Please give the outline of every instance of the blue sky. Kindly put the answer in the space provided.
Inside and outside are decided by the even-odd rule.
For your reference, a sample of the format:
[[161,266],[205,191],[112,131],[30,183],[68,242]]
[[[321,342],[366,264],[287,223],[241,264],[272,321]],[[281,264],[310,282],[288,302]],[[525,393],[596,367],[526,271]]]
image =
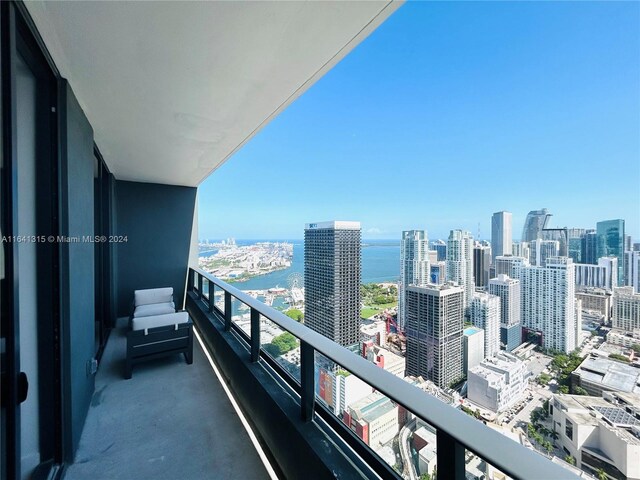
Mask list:
[[547,207],[553,215],[552,226],[594,228],[598,219],[625,218],[627,232],[640,242],[640,2],[504,2],[496,3],[419,2],[407,3],[211,176],[199,188],[199,238],[302,238],[304,223],[336,219],[362,221],[363,238],[399,238],[402,229],[427,228],[430,239],[445,238],[451,228],[464,228],[489,239],[491,213],[501,210],[513,211],[514,240],[519,238],[527,211]]

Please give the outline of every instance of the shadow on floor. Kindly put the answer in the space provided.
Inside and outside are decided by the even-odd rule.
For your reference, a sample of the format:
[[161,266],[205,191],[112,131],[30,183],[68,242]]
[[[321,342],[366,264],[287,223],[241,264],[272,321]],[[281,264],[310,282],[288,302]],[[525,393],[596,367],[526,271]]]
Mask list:
[[65,478],[70,480],[163,479],[197,480],[204,479],[260,479],[269,477],[237,415],[212,370],[198,342],[194,340],[194,363],[188,366],[181,354],[134,366],[132,380],[123,379],[126,345],[125,328],[120,327],[112,331],[96,377],[96,386],[74,464],[68,467]]

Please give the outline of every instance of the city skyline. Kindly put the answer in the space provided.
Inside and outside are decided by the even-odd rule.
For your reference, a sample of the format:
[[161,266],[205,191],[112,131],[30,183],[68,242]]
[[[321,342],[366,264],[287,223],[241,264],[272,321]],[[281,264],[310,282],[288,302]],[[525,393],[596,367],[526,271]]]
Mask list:
[[[199,189],[200,238],[301,238],[306,219],[352,218],[361,221],[363,238],[397,239],[403,230],[427,230],[431,239],[446,238],[450,229],[469,230],[476,238],[479,222],[482,240],[491,238],[491,215],[502,209],[513,213],[513,240],[519,239],[527,212],[545,207],[553,214],[549,226],[595,228],[597,221],[620,218],[626,219],[626,232],[640,238],[640,161],[640,93],[636,85],[640,74],[640,37],[637,30],[638,3],[472,3],[408,4],[395,14],[343,60],[216,171]],[[430,188],[412,196],[395,194],[400,185],[414,178],[426,179]],[[606,195],[595,196],[589,187],[596,181]],[[329,192],[320,202],[313,191]]]

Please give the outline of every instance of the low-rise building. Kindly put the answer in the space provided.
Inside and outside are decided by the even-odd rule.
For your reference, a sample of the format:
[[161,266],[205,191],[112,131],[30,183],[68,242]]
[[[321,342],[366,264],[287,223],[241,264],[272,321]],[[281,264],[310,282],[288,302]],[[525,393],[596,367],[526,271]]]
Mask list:
[[326,368],[320,367],[316,369],[316,396],[333,411],[335,415],[341,416],[347,407],[370,394],[373,390],[371,386],[356,376],[349,373],[343,370],[336,370],[333,368]]
[[576,289],[575,298],[582,301],[582,309],[584,312],[593,311],[598,311],[604,316],[604,320],[607,325],[610,322],[612,309],[612,292],[599,288],[579,288],[581,289]]
[[613,312],[612,323],[612,327],[618,329],[630,332],[637,328],[640,328],[640,293],[636,293],[632,287],[620,287],[614,289],[612,307]]
[[343,422],[360,438],[368,445],[375,450],[393,439],[399,430],[398,407],[387,397],[378,392],[374,392],[349,406],[344,412],[343,417]]
[[553,423],[553,430],[558,433],[558,442],[565,453],[575,459],[577,467],[596,475],[599,470],[603,470],[609,477],[606,478],[634,480],[640,479],[640,420],[640,395],[606,392],[603,397],[558,394],[553,396],[549,408]]
[[372,342],[383,347],[386,345],[386,337],[387,333],[385,320],[378,320],[364,319],[361,320],[360,333],[360,338],[361,342]]
[[615,345],[619,345],[627,348],[631,348],[635,345],[640,345],[640,329],[636,328],[631,332],[627,332],[622,330],[618,330],[614,329],[608,332],[606,338],[607,343]]
[[580,365],[572,374],[572,385],[584,388],[590,395],[601,396],[603,392],[610,391],[622,392],[640,394],[640,369],[625,363],[605,357],[595,355],[591,355],[584,359]]
[[487,358],[477,366],[468,371],[467,396],[468,400],[482,407],[497,413],[503,411],[519,401],[522,397],[526,388],[529,372],[524,362],[514,355],[507,352],[499,352],[495,357]]
[[391,373],[400,377],[404,377],[406,363],[405,358],[379,346],[370,341],[368,342],[363,342],[363,347],[362,356],[378,366]]

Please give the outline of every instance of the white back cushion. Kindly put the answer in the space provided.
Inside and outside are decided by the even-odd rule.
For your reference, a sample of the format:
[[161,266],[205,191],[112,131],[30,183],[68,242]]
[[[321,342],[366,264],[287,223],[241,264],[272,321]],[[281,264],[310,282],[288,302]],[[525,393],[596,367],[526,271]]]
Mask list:
[[165,287],[163,288],[136,290],[134,293],[134,305],[136,306],[160,303],[169,303],[173,301],[173,287]]

